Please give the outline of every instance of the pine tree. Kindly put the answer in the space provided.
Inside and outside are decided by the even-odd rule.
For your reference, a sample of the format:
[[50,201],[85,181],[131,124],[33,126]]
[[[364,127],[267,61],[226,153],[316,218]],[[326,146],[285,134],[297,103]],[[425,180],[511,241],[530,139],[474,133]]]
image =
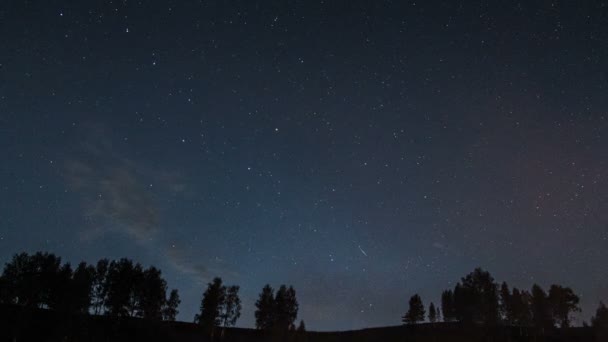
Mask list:
[[420,297],[417,293],[410,298],[409,303],[409,310],[402,318],[403,323],[408,324],[416,324],[417,322],[424,321],[425,313],[424,306]]
[[300,320],[300,322],[297,329],[297,332],[302,333],[306,331],[305,324],[303,320]]
[[437,321],[437,312],[435,308],[434,303],[431,302],[429,306],[428,318],[429,322],[434,323]]

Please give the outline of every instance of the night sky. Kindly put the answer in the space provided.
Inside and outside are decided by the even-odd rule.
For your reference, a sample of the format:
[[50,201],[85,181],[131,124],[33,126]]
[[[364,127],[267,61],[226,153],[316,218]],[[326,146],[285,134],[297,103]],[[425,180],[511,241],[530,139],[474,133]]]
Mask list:
[[328,330],[399,324],[410,296],[419,292],[425,304],[439,301],[440,293],[478,266],[490,271],[497,281],[529,289],[535,281],[544,287],[554,283],[572,287],[581,297],[583,311],[576,324],[588,319],[601,299],[608,302],[608,3],[604,1],[186,1],[14,1],[0,3],[0,260],[3,264],[16,252],[50,251],[72,263],[124,257],[161,268],[170,288],[178,288],[182,298],[179,320],[192,321],[206,283],[218,275],[227,283],[240,285],[244,308],[238,326],[253,327],[254,302],[263,285],[291,284],[297,289],[301,317],[310,330]]

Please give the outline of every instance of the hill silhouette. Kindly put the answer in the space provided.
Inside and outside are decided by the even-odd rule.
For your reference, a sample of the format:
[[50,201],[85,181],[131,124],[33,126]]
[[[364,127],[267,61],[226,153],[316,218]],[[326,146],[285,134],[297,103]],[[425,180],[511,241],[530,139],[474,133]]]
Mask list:
[[452,341],[473,342],[478,341],[509,342],[513,341],[524,342],[565,342],[570,341],[593,342],[605,341],[590,327],[574,327],[559,329],[541,335],[531,328],[500,326],[489,327],[474,324],[470,325],[457,322],[432,323],[373,328],[352,331],[330,332],[296,332],[276,333],[257,329],[227,328],[223,337],[211,338],[200,324],[170,321],[159,321],[141,318],[101,316],[81,314],[61,314],[53,310],[28,308],[16,305],[1,304],[0,309],[0,317],[3,327],[0,331],[0,340],[5,341],[31,342],[38,341],[78,341],[101,342],[109,341],[176,342],[203,342],[210,341],[243,342],[281,341],[300,342],[334,342],[351,341],[358,342],[387,341],[406,341],[435,342]]

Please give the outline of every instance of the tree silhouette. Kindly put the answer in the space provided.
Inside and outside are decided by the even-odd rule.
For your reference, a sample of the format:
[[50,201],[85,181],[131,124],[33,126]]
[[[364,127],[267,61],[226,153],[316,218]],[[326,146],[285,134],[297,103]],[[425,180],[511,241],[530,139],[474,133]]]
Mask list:
[[592,317],[591,322],[593,327],[603,327],[607,329],[608,329],[608,309],[604,303],[600,302],[594,317]]
[[[0,303],[15,304],[32,308],[46,308],[62,313],[71,313],[88,314],[91,309],[94,314],[104,312],[113,316],[135,316],[150,319],[163,319],[165,308],[172,309],[176,315],[179,298],[176,291],[170,304],[166,298],[166,282],[161,276],[161,271],[153,267],[143,271],[140,264],[134,264],[129,258],[110,262],[106,259],[98,260],[96,268],[81,261],[74,271],[69,263],[61,264],[61,259],[53,254],[38,252],[32,256],[25,253],[15,254],[10,262],[6,264],[0,279]],[[167,317],[175,317],[169,309]]]
[[512,296],[508,286],[506,282],[503,282],[501,285],[499,294],[500,298],[500,306],[499,304],[500,315],[504,323],[511,325],[514,324],[514,320],[512,306]]
[[592,326],[595,331],[597,341],[604,341],[608,340],[608,309],[604,303],[600,302],[594,317],[592,317],[591,322]]
[[402,318],[402,322],[408,324],[416,324],[416,323],[424,320],[425,315],[425,311],[424,306],[420,297],[417,293],[410,298],[409,303],[409,309],[406,314]]
[[608,340],[608,309],[603,302],[600,302],[594,317],[592,317],[591,322],[593,328],[596,336],[596,341],[604,341]]
[[306,331],[306,329],[305,324],[303,320],[300,320],[300,322],[297,329],[297,332],[302,333]]
[[221,318],[223,327],[227,327],[234,326],[241,314],[241,301],[238,295],[239,290],[239,286],[231,286],[225,289],[224,302],[223,302],[220,310],[221,312],[220,316]]
[[50,263],[42,267],[50,267],[42,272],[42,284],[48,284],[43,293],[45,297],[43,301],[48,309],[64,312],[70,312],[73,306],[72,287],[72,278],[73,272],[70,264],[68,263],[60,265],[60,259],[57,259],[59,267],[57,270],[55,267],[55,261],[47,260]]
[[548,296],[548,300],[550,307],[553,319],[557,324],[563,328],[570,326],[571,320],[570,315],[575,312],[580,312],[581,310],[578,305],[580,300],[578,296],[574,294],[573,290],[568,287],[564,287],[557,285],[551,285]]
[[72,303],[72,311],[80,313],[88,313],[92,304],[93,296],[93,285],[95,274],[95,269],[94,267],[83,262],[81,262],[77,267],[73,274],[72,281],[72,285],[70,290]]
[[434,323],[437,321],[437,312],[436,310],[433,302],[431,302],[429,306],[428,317],[429,322]]
[[215,277],[212,282],[208,284],[206,291],[204,292],[200,307],[200,313],[195,317],[195,321],[205,328],[207,332],[213,333],[213,327],[220,326],[221,322],[220,311],[225,299],[225,288],[222,284],[221,278]]
[[476,322],[488,324],[493,324],[498,322],[498,294],[497,285],[489,272],[484,271],[480,268],[476,268],[473,272],[461,279],[462,284],[458,283],[454,291],[455,303],[458,319],[465,322]]
[[109,268],[109,259],[102,259],[97,262],[95,269],[93,284],[93,310],[94,314],[100,314],[104,308],[106,301],[108,285],[107,282],[107,276]]
[[148,319],[161,320],[163,316],[163,306],[165,305],[167,286],[166,281],[161,276],[161,271],[154,267],[150,267],[143,272],[141,279],[141,283],[137,289],[138,293],[137,295],[140,302],[139,305],[140,311],[138,316]]
[[547,295],[543,289],[535,283],[532,288],[531,295],[531,307],[532,317],[533,323],[536,328],[542,332],[555,326],[555,323],[552,316],[551,309],[548,299]]
[[260,294],[258,299],[255,304],[256,308],[255,314],[256,324],[256,329],[268,330],[272,328],[274,324],[275,320],[275,309],[274,290],[269,284],[265,285]]
[[275,312],[274,319],[275,317],[274,327],[280,331],[286,331],[293,327],[297,316],[299,306],[296,297],[295,289],[291,286],[289,288],[285,285],[281,285],[275,296]]
[[176,317],[179,312],[177,308],[181,302],[177,289],[173,289],[170,293],[169,297],[166,301],[163,311],[163,320],[170,321],[175,321]]
[[530,306],[531,304],[531,295],[526,291],[521,291],[517,288],[513,288],[512,293],[510,297],[510,307],[512,318],[512,324],[520,326],[532,326],[532,315]]
[[461,322],[469,322],[473,321],[473,315],[474,305],[471,291],[465,288],[459,283],[457,283],[454,288],[453,294],[454,298],[454,315],[456,319]]
[[53,254],[38,252],[31,256],[26,253],[15,254],[10,262],[6,264],[2,274],[3,292],[3,302],[20,305],[32,308],[46,308],[58,306],[58,301],[61,296],[60,292],[66,291],[60,282],[61,259]]
[[107,290],[106,296],[104,304],[109,315],[114,316],[136,316],[140,307],[140,291],[143,278],[143,272],[140,263],[135,264],[129,259],[124,258],[117,261],[112,261],[109,266],[106,280]]
[[443,319],[447,322],[454,321],[456,318],[453,291],[451,290],[444,290],[441,296],[441,310],[443,314]]

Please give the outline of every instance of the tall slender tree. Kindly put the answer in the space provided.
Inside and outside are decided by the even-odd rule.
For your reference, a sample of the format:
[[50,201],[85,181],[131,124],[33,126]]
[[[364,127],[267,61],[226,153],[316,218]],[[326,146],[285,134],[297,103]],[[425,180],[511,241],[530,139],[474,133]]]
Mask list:
[[526,291],[521,291],[517,288],[514,287],[511,294],[510,299],[510,307],[512,318],[512,324],[520,326],[532,326],[532,315],[530,306],[531,302],[531,295]]
[[592,326],[595,328],[602,328],[608,330],[608,307],[602,302],[600,302],[598,308],[596,309],[595,316],[592,317],[591,322]]
[[452,290],[444,290],[441,296],[441,309],[443,316],[444,321],[448,322],[453,321],[456,319],[454,303],[454,298]]
[[142,272],[141,283],[138,287],[138,300],[140,301],[139,306],[140,311],[138,315],[146,319],[159,320],[163,319],[163,307],[165,303],[167,287],[166,281],[162,278],[160,270],[154,267],[151,267]]
[[95,269],[92,265],[88,265],[84,262],[81,262],[77,267],[73,274],[72,283],[70,287],[70,295],[73,305],[72,310],[79,313],[88,313],[92,304],[93,296],[93,286],[95,274]]
[[222,283],[222,278],[216,277],[209,283],[201,301],[200,312],[194,319],[209,332],[212,333],[214,327],[221,325],[221,320],[220,313],[225,300],[225,288]]
[[428,314],[428,318],[429,322],[434,323],[437,321],[437,312],[435,308],[435,306],[433,302],[431,302],[429,306]]
[[295,329],[294,322],[296,320],[299,306],[296,297],[295,289],[291,286],[281,285],[275,296],[275,317],[274,328],[281,331],[286,331],[290,329]]
[[235,325],[237,321],[241,314],[242,304],[241,306],[241,301],[238,295],[239,290],[239,286],[230,286],[225,289],[224,301],[220,311],[220,316],[222,323],[222,327],[230,327]]
[[500,315],[503,322],[510,325],[514,323],[513,315],[512,310],[512,296],[506,281],[501,284],[499,295],[500,293]]
[[93,285],[93,314],[99,314],[103,313],[104,307],[105,302],[106,304],[108,286],[107,281],[107,276],[109,268],[109,259],[102,259],[97,262],[95,269]]
[[547,295],[543,289],[538,285],[534,284],[532,288],[531,295],[531,308],[533,323],[536,328],[542,332],[543,332],[554,327],[555,325],[552,315],[550,306]]
[[175,321],[176,317],[179,312],[178,307],[181,302],[177,289],[173,289],[170,294],[164,306],[163,313],[163,320],[170,321]]
[[256,308],[255,314],[256,324],[256,329],[267,330],[271,329],[274,325],[275,319],[275,309],[276,305],[274,295],[274,289],[268,284],[263,287],[258,299],[255,304]]

